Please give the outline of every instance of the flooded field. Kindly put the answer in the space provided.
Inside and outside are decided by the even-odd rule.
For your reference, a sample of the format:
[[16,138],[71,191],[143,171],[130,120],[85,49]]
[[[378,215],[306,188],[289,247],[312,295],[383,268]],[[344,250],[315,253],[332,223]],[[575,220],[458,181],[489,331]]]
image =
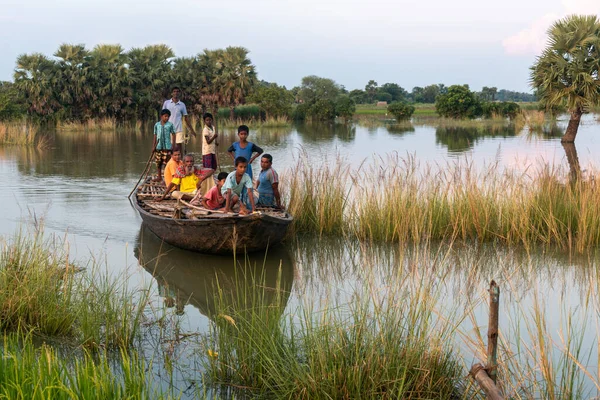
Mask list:
[[[464,376],[473,363],[484,360],[487,324],[487,287],[492,278],[501,286],[499,376],[505,391],[517,398],[596,397],[600,391],[599,361],[600,261],[596,249],[568,253],[553,245],[531,248],[473,241],[405,243],[378,243],[337,235],[324,236],[301,234],[290,237],[284,244],[260,254],[234,257],[211,256],[188,252],[163,243],[145,227],[126,199],[147,162],[152,142],[149,132],[57,132],[49,149],[0,147],[0,181],[4,189],[0,195],[0,234],[7,238],[19,229],[44,224],[46,235],[66,236],[73,260],[88,260],[91,254],[114,275],[127,274],[131,288],[152,288],[150,318],[163,318],[160,324],[147,328],[141,348],[146,359],[151,361],[157,386],[188,398],[214,395],[214,387],[205,386],[205,380],[237,382],[238,387],[248,383],[241,374],[233,379],[210,359],[224,360],[228,351],[239,356],[246,348],[237,344],[211,342],[212,338],[224,336],[233,325],[223,315],[243,324],[225,311],[239,300],[236,293],[277,310],[273,337],[295,333],[305,341],[319,339],[307,334],[306,324],[329,320],[350,332],[347,321],[356,319],[362,308],[383,328],[386,320],[419,325],[407,337],[430,335],[438,339],[422,354],[438,349],[451,350],[459,362],[457,376]],[[457,163],[471,164],[475,170],[497,164],[498,171],[515,170],[527,173],[547,164],[568,172],[573,163],[559,138],[566,121],[560,119],[542,132],[531,133],[506,123],[450,125],[423,119],[400,125],[377,122],[363,122],[352,125],[302,125],[287,129],[268,129],[251,132],[249,139],[274,156],[273,168],[289,178],[301,159],[315,167],[342,159],[349,169],[361,168],[389,155],[416,160],[419,168],[440,168]],[[584,176],[600,168],[596,154],[600,151],[600,124],[594,115],[586,115],[578,134],[575,157]],[[225,150],[236,137],[232,130],[220,138],[219,157],[227,172],[233,165]],[[448,384],[469,394],[466,379]],[[317,340],[321,346],[315,353],[336,353]],[[188,150],[198,152],[200,147],[193,139]],[[263,382],[254,376],[253,386]],[[217,345],[222,352],[213,357]]]

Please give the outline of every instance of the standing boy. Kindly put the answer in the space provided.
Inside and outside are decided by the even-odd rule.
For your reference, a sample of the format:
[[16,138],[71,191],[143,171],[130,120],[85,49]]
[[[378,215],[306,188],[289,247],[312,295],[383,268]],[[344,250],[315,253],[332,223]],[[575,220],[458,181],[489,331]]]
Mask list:
[[[248,136],[249,132],[249,128],[245,125],[238,126],[238,131],[239,141],[234,143],[229,147],[228,151],[233,161],[240,157],[246,158],[247,162],[247,169],[246,173],[250,176],[251,181],[253,177],[251,164],[259,155],[263,153],[263,150],[255,144],[247,141]],[[252,154],[257,153],[254,155]]]
[[175,133],[173,124],[169,120],[171,114],[168,109],[163,109],[160,114],[160,121],[155,124],[154,129],[153,147],[155,156],[155,162],[157,166],[157,177],[154,181],[162,181],[162,166],[168,162],[170,158],[172,149],[172,141],[175,137]]
[[204,123],[205,123],[202,134],[202,159],[204,168],[208,168],[216,170],[218,167],[217,163],[216,150],[217,141],[218,134],[213,126],[213,116],[209,113],[205,113],[203,116]]
[[228,175],[223,186],[222,185],[221,192],[226,199],[225,212],[231,212],[233,206],[239,201],[240,203],[240,214],[245,215],[249,213],[248,209],[253,210],[255,209],[254,198],[252,191],[252,181],[246,172],[248,164],[246,159],[243,157],[239,157],[235,159],[235,170]]
[[182,119],[185,119],[186,126],[187,126],[193,136],[196,137],[196,133],[191,124],[189,118],[185,104],[180,100],[181,90],[177,87],[172,88],[172,98],[164,101],[162,109],[168,109],[171,113],[169,120],[174,126],[176,135],[174,146],[184,153],[183,144],[185,140],[183,129]]
[[279,179],[277,173],[272,167],[272,156],[269,154],[263,154],[260,162],[261,166],[261,171],[256,182],[256,187],[258,191],[259,197],[257,202],[257,206],[282,208],[280,194],[278,188]]

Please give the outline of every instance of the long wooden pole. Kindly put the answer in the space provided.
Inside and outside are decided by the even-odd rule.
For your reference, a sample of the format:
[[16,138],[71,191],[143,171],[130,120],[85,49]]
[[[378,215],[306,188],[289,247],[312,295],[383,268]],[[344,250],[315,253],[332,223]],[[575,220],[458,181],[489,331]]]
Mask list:
[[493,279],[490,284],[489,292],[490,298],[490,307],[488,331],[487,361],[486,365],[486,369],[490,377],[494,383],[497,383],[497,358],[498,336],[499,314],[499,305],[500,289]]
[[136,184],[130,193],[129,192],[128,198],[132,195],[138,186],[141,180],[147,175],[148,169],[148,168],[156,150],[156,146],[155,146],[152,151],[144,169],[144,170],[140,176]]

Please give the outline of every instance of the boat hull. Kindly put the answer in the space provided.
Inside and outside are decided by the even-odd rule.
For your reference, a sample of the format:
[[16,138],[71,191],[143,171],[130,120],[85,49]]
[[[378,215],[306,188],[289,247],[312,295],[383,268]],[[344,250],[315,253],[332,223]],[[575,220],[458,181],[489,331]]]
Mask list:
[[244,216],[225,216],[218,218],[182,219],[174,219],[150,214],[134,201],[134,206],[149,229],[161,239],[174,246],[194,251],[211,254],[228,254],[260,251],[278,243],[284,238],[292,218],[279,218],[263,213]]

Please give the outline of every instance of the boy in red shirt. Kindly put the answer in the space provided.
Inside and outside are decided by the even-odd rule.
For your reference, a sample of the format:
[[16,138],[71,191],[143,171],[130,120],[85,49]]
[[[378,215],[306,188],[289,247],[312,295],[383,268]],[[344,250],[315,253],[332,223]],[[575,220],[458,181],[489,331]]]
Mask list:
[[205,208],[211,210],[217,210],[224,207],[225,203],[225,197],[221,193],[221,189],[224,184],[226,179],[228,175],[226,172],[220,172],[217,177],[217,181],[215,186],[214,186],[203,196],[198,193],[192,201],[191,204],[196,205],[201,205]]

